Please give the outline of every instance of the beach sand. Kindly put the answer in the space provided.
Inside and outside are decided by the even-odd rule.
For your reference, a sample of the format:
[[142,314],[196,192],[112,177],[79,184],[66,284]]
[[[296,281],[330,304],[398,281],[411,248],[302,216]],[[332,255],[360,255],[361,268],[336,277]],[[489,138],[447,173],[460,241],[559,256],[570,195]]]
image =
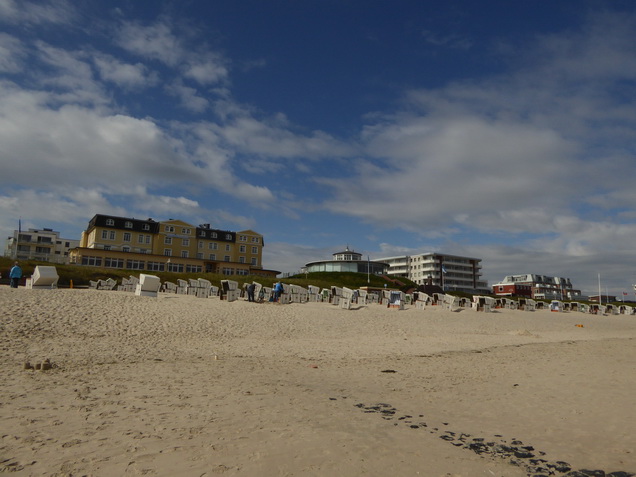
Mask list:
[[[88,290],[26,290],[1,286],[0,291],[0,470],[18,475],[91,476],[157,475],[162,476],[412,476],[455,477],[490,476],[566,475],[565,469],[601,469],[607,472],[636,472],[636,375],[636,316],[598,316],[574,312],[500,310],[482,314],[467,308],[455,313],[438,307],[398,310],[378,305],[356,306],[349,311],[324,303],[282,305],[224,301],[172,294],[143,298],[127,292]],[[52,370],[24,370],[24,362],[39,363],[49,358]]]

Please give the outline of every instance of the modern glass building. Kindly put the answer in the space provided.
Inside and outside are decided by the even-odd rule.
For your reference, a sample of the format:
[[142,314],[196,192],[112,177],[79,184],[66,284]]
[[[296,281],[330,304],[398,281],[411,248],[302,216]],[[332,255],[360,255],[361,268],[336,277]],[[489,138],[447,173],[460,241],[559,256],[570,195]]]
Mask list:
[[331,260],[316,261],[307,263],[303,272],[311,273],[316,272],[349,272],[382,275],[386,274],[388,267],[386,263],[376,261],[372,261],[363,259],[362,255],[352,250],[347,246],[344,251],[334,253]]

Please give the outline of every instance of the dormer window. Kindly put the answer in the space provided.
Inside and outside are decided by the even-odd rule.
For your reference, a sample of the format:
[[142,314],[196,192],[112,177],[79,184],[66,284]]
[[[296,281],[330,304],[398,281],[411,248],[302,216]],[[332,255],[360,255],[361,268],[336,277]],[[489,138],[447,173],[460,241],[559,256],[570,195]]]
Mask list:
[[109,226],[114,226],[115,224],[115,223],[114,219],[107,219],[106,221],[106,225]]
[[126,221],[125,224],[125,228],[133,228],[133,223],[130,221]]

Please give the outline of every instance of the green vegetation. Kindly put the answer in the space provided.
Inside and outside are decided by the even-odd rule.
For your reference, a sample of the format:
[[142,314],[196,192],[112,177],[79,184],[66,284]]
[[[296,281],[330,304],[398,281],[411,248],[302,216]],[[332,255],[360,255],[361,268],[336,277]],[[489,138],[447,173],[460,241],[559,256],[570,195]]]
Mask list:
[[[347,272],[320,272],[305,274],[301,274],[283,278],[272,278],[253,275],[243,276],[227,276],[219,274],[203,273],[185,273],[147,272],[132,270],[111,269],[83,266],[53,264],[48,262],[30,261],[20,261],[20,265],[23,271],[23,277],[30,277],[36,265],[55,266],[60,279],[58,283],[60,287],[70,287],[72,282],[74,288],[88,287],[90,281],[104,280],[111,278],[121,283],[122,278],[126,278],[144,273],[158,276],[162,282],[168,281],[176,283],[178,278],[186,280],[200,278],[207,279],[214,285],[220,287],[221,280],[230,279],[237,281],[240,288],[245,283],[255,281],[267,287],[272,287],[274,283],[280,281],[305,287],[312,285],[322,289],[337,286],[355,289],[368,286],[381,289],[385,286],[389,289],[398,289],[405,292],[417,288],[417,284],[405,278],[399,277],[400,285],[377,275],[370,275],[368,284],[366,274]],[[3,284],[9,284],[9,272],[14,263],[13,259],[6,257],[0,257],[0,272]],[[448,291],[447,293],[461,297],[472,298],[470,294],[462,292]],[[577,300],[582,303],[589,304],[597,303],[584,300]],[[624,302],[616,301],[611,303],[618,306]]]
[[[407,290],[418,286],[408,279],[400,278],[401,286],[381,277],[373,275],[369,277],[370,283],[367,283],[367,275],[363,274],[346,272],[323,272],[297,275],[280,279],[253,275],[243,276],[227,276],[219,274],[205,273],[184,273],[150,272],[71,265],[63,265],[46,262],[30,261],[20,261],[20,265],[23,271],[23,277],[30,277],[36,265],[55,266],[60,279],[58,283],[60,287],[80,287],[87,287],[90,281],[104,280],[111,278],[121,283],[122,278],[127,278],[132,275],[137,276],[141,273],[146,273],[158,276],[162,282],[168,281],[176,283],[178,278],[186,280],[200,278],[206,279],[216,286],[220,286],[221,280],[230,279],[237,281],[240,287],[245,283],[255,281],[265,286],[271,287],[276,282],[280,281],[305,287],[312,285],[322,288],[328,288],[332,286],[342,286],[354,289],[369,285],[376,288],[384,288],[386,283],[387,288]],[[7,257],[0,257],[0,272],[2,276],[2,283],[7,284],[10,269],[15,261]]]

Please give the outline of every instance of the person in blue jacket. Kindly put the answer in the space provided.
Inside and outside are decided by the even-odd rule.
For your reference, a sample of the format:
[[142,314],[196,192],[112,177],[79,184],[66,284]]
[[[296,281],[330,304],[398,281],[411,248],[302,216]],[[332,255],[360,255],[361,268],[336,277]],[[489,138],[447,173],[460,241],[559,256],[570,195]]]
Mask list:
[[19,265],[18,262],[15,262],[14,266],[11,268],[9,277],[10,279],[10,287],[13,288],[18,288],[18,283],[20,279],[22,276],[22,270]]
[[281,295],[284,291],[284,290],[283,286],[281,282],[279,282],[275,284],[274,291],[274,301],[277,302],[278,302]]

